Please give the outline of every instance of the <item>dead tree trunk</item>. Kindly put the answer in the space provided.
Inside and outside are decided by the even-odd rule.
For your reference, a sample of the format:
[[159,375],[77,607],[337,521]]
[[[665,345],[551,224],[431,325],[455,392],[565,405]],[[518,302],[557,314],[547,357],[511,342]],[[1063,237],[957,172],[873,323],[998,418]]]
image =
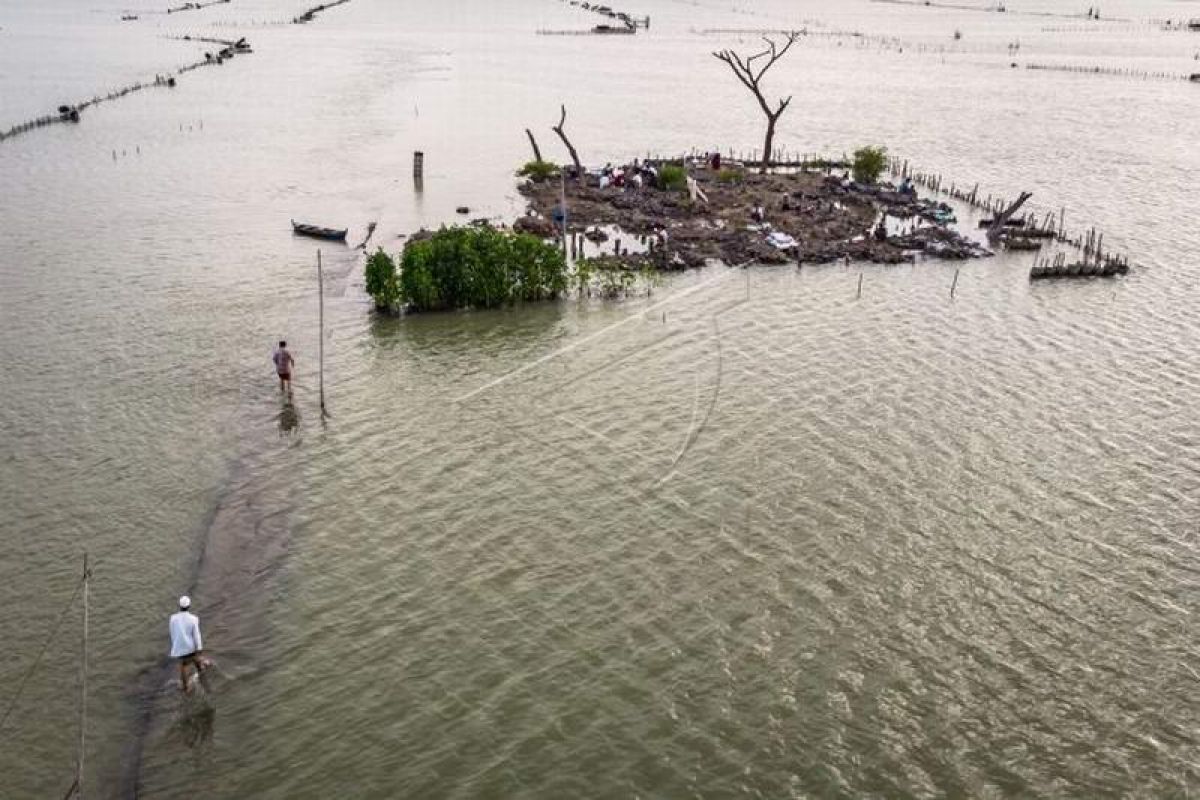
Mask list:
[[1022,192],[1017,200],[1006,209],[1000,213],[995,215],[987,232],[987,236],[989,240],[996,240],[1004,230],[1006,223],[1024,204],[1027,200],[1031,198],[1032,194],[1027,192]]
[[575,168],[577,179],[581,179],[584,173],[583,168],[576,150],[565,133],[564,127],[566,116],[565,104],[561,106],[561,114],[560,121],[557,126],[553,126],[552,128],[562,141],[568,150]]
[[760,173],[766,173],[771,161],[771,157],[774,153],[773,146],[776,124],[782,113],[790,102],[790,96],[786,101],[781,103],[777,112],[773,114],[768,114],[768,120],[764,143],[762,162],[760,166]]
[[[715,57],[728,65],[735,76],[752,94],[758,103],[767,120],[767,126],[760,169],[763,174],[768,170],[772,159],[776,123],[790,104],[792,96],[779,100],[774,109],[767,101],[761,89],[761,81],[769,69],[786,54],[799,38],[800,34],[796,32],[786,34],[786,40],[781,47],[771,38],[764,38],[768,48],[762,52],[746,57],[741,56],[728,49],[712,53]],[[760,68],[754,62],[760,59],[767,59]]]
[[526,132],[533,150],[536,162],[542,162],[543,160],[539,147],[533,133],[530,129],[526,128],[525,131]]

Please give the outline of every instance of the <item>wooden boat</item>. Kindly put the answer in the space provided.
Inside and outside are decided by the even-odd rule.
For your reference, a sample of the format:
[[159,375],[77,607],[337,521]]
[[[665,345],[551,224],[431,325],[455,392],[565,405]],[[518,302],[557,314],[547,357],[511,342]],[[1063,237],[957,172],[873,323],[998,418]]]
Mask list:
[[345,241],[347,234],[347,229],[333,229],[312,225],[297,223],[292,219],[291,223],[295,234],[307,236],[315,238],[338,241]]
[[593,34],[624,35],[632,35],[636,33],[636,30],[627,26],[596,25],[592,30]]

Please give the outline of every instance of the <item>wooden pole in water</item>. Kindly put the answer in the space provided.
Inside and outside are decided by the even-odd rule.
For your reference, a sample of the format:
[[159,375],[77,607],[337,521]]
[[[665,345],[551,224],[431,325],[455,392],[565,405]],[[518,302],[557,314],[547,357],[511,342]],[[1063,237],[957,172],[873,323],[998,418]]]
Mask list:
[[82,603],[83,613],[80,664],[79,748],[76,769],[76,793],[80,800],[84,797],[85,744],[87,717],[87,683],[89,604],[89,580],[90,576],[88,554],[86,550],[84,554],[82,580]]
[[567,211],[565,189],[565,172],[560,171],[560,208],[562,216],[562,237],[564,257],[567,255],[567,237],[568,233],[567,220]]
[[861,294],[863,279],[863,274],[864,273],[860,272],[858,283],[856,299],[861,299]]
[[324,341],[323,324],[323,276],[322,253],[318,248],[317,255],[319,303],[319,400],[322,417],[328,416],[326,411],[325,400],[323,372]]

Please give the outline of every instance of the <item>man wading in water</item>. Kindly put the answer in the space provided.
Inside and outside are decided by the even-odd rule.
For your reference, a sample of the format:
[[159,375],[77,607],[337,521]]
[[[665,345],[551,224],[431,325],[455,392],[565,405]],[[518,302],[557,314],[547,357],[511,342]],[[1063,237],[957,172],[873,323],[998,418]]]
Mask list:
[[294,364],[294,360],[291,354],[287,349],[287,341],[281,340],[278,347],[272,356],[280,382],[280,387],[281,391],[286,390],[290,395],[291,389],[291,372]]
[[202,641],[198,617],[189,612],[191,603],[190,598],[186,595],[179,598],[179,611],[170,617],[169,628],[171,643],[170,656],[178,660],[179,665],[181,689],[185,694],[190,692],[188,680],[188,665],[194,666],[198,678],[206,666],[202,654]]

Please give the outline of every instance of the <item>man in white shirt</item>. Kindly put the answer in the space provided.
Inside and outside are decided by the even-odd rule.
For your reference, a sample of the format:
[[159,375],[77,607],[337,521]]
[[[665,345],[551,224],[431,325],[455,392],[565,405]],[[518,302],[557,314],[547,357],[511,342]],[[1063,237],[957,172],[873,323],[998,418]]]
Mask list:
[[202,641],[198,617],[189,612],[191,604],[190,598],[186,595],[179,598],[179,611],[169,618],[169,628],[171,643],[170,657],[178,660],[180,673],[181,689],[186,693],[190,691],[188,680],[188,665],[194,666],[198,677],[204,667],[202,656]]

